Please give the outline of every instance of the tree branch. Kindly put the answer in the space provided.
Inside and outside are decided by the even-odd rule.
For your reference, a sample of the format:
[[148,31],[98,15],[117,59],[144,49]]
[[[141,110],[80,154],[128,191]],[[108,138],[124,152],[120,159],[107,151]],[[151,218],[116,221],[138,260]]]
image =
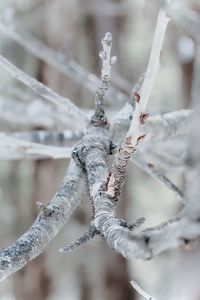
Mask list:
[[8,160],[15,159],[23,159],[27,158],[31,159],[46,158],[52,158],[56,159],[61,158],[69,158],[71,155],[71,148],[63,147],[59,147],[49,146],[31,142],[24,141],[17,138],[14,138],[7,135],[1,133],[0,136],[0,159],[4,159]]
[[0,120],[6,122],[10,126],[16,125],[19,126],[27,126],[31,128],[40,127],[50,129],[63,128],[70,127],[71,121],[67,116],[66,118],[66,113],[64,113],[54,109],[53,107],[47,105],[41,101],[36,99],[30,103],[29,102],[25,103],[21,103],[21,101],[17,101],[8,97],[0,97]]
[[25,142],[29,142],[46,145],[52,146],[63,147],[68,147],[73,145],[80,140],[83,135],[83,132],[79,130],[75,130],[55,131],[49,131],[37,130],[39,131],[21,132],[16,132],[0,133],[0,138],[1,136],[5,137],[5,135],[12,138],[17,139],[23,140]]
[[154,36],[149,62],[147,67],[147,71],[145,75],[144,80],[141,86],[141,90],[135,94],[136,103],[132,121],[129,130],[116,155],[112,165],[111,175],[108,183],[108,187],[107,192],[111,197],[115,197],[119,192],[123,183],[124,179],[125,170],[129,159],[133,153],[135,151],[139,141],[144,138],[145,134],[141,131],[141,127],[145,122],[145,121],[148,116],[145,111],[150,95],[157,72],[159,67],[160,61],[160,55],[168,22],[169,20],[167,16],[165,11],[161,9],[159,13]]
[[130,282],[134,289],[146,299],[149,300],[156,300],[156,299],[145,292],[139,285],[136,281],[132,281]]
[[154,165],[150,163],[148,163],[144,160],[138,155],[133,155],[133,158],[131,158],[131,161],[154,178],[159,182],[168,188],[177,195],[179,200],[183,203],[185,203],[183,192],[170,180]]
[[171,19],[181,28],[188,34],[198,43],[199,43],[200,39],[199,35],[200,21],[200,16],[197,12],[185,7],[184,4],[178,1],[175,1],[171,3],[171,1],[165,0],[153,0],[153,2],[160,6],[164,7],[168,14]]
[[192,111],[188,110],[178,110],[180,111],[175,111],[161,115],[157,115],[148,118],[143,126],[142,125],[145,136],[144,142],[151,141],[149,142],[163,141],[179,136],[184,136],[188,134],[189,128],[189,121]]
[[[95,75],[89,72],[82,67],[74,61],[70,60],[66,60],[66,56],[53,50],[46,45],[41,41],[34,37],[16,24],[8,24],[3,20],[1,18],[0,25],[0,29],[1,33],[7,36],[13,40],[18,43],[32,54],[56,69],[63,74],[70,77],[78,83],[82,85],[92,92],[96,92],[97,87],[99,86],[100,82],[99,78]],[[123,103],[127,101],[127,96],[125,95],[116,88],[111,86],[107,95],[105,95],[106,99],[113,105],[113,99],[119,103]]]
[[107,32],[104,37],[102,41],[103,49],[103,51],[100,51],[99,55],[102,61],[102,65],[101,82],[96,92],[95,99],[95,112],[92,118],[91,117],[91,121],[95,126],[102,125],[100,126],[107,124],[107,119],[105,115],[105,102],[104,98],[110,84],[111,78],[111,66],[115,63],[116,59],[116,57],[111,57],[112,40],[112,36],[110,32]]
[[85,189],[84,175],[83,177],[79,168],[77,168],[72,161],[64,179],[56,194],[49,204],[46,209],[43,209],[31,227],[16,241],[10,246],[0,252],[0,282],[20,269],[30,261],[41,253],[47,245],[61,229],[77,206],[80,202],[80,198],[84,197],[82,193]]
[[48,100],[60,107],[66,112],[70,115],[74,116],[79,118],[80,122],[84,123],[88,120],[84,113],[77,107],[68,99],[59,95],[49,88],[43,84],[22,71],[6,59],[0,55],[0,65],[5,71],[9,72],[12,77],[20,81],[33,90],[35,93]]

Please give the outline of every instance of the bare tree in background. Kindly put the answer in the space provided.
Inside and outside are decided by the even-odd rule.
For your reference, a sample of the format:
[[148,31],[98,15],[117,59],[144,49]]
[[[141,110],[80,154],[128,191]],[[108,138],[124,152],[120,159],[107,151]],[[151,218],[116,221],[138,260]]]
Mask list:
[[[112,275],[112,282],[116,279],[116,286],[122,285],[121,289],[107,299],[132,299],[132,289],[129,280],[125,259],[137,259],[150,260],[164,251],[174,248],[187,250],[199,245],[200,227],[200,210],[199,206],[200,172],[199,121],[200,69],[200,17],[197,12],[184,7],[176,1],[160,1],[151,1],[150,5],[156,5],[159,9],[149,60],[145,73],[141,75],[127,96],[128,82],[115,73],[113,85],[111,73],[117,63],[117,57],[112,55],[112,34],[108,31],[102,39],[102,49],[99,53],[101,64],[101,79],[89,72],[73,60],[68,60],[64,54],[56,51],[30,34],[13,19],[9,20],[3,15],[0,22],[0,32],[18,43],[31,53],[94,94],[95,102],[95,109],[80,109],[74,102],[62,96],[43,83],[24,72],[4,57],[0,55],[0,67],[33,91],[35,95],[30,94],[28,103],[12,100],[11,105],[7,104],[5,99],[0,97],[0,117],[9,122],[29,124],[31,131],[0,132],[0,158],[7,160],[19,160],[28,159],[37,160],[36,180],[34,194],[40,212],[33,224],[21,237],[0,252],[0,277],[1,281],[19,270],[39,255],[62,228],[79,204],[87,199],[92,207],[93,215],[88,225],[88,230],[77,240],[59,250],[63,253],[67,253],[95,238],[103,238],[109,247],[120,254],[109,258],[109,253],[105,264],[108,268],[104,275],[106,285]],[[195,53],[191,94],[191,108],[160,114],[150,115],[148,111],[150,96],[161,62],[164,40],[169,20],[193,40]],[[122,191],[129,161],[131,166],[135,164],[176,194],[181,204],[181,209],[176,216],[157,226],[141,230],[137,228],[145,222],[144,216],[132,222],[116,217],[116,206],[124,197]],[[40,172],[47,170],[47,178],[50,186],[53,179],[51,159],[61,158],[70,159],[66,174],[54,197],[47,205],[39,201],[38,197]],[[175,185],[165,174],[166,169],[184,174],[185,183],[184,191]],[[13,85],[6,87],[2,84],[1,89],[9,89],[10,95],[24,99],[24,90]],[[90,292],[86,281],[82,281],[83,299],[89,299]],[[39,266],[38,275],[48,284],[50,279],[45,273],[45,267]],[[121,277],[116,275],[115,260],[120,268],[120,272],[126,273],[123,283]],[[92,20],[96,25],[96,37],[102,30],[98,25],[98,18]],[[46,69],[41,69],[48,85],[53,80],[48,78]],[[110,6],[123,8],[123,3],[113,1]],[[133,287],[145,295],[137,284],[132,283]],[[53,103],[54,107],[49,105],[44,99]],[[40,295],[42,300],[46,295]],[[94,36],[95,26],[92,31]],[[30,109],[31,104],[34,109]]]

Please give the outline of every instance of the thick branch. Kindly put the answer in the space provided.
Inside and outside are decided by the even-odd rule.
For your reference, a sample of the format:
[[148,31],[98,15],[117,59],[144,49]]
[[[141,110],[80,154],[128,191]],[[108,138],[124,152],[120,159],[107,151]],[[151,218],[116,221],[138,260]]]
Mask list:
[[131,233],[123,220],[115,218],[114,214],[114,210],[116,202],[113,198],[108,195],[107,190],[107,179],[109,176],[109,170],[107,164],[107,157],[109,153],[109,130],[90,129],[87,134],[76,147],[74,153],[74,157],[77,163],[83,167],[86,172],[91,196],[93,200],[94,210],[94,216],[92,224],[100,234],[102,234],[110,247],[118,251],[124,256],[128,258],[136,258],[149,259],[168,249],[180,247],[188,247],[195,240],[199,239],[200,233],[200,224],[198,220],[193,221],[188,218],[184,211],[178,216],[173,218],[166,222],[155,227],[144,230],[137,234]]
[[85,190],[84,185],[84,178],[81,174],[80,170],[75,166],[71,164],[66,176],[54,197],[46,208],[43,208],[33,225],[16,241],[10,246],[0,252],[0,279],[1,281],[17,271],[42,252],[47,245],[61,229],[79,203],[82,196],[82,191]]

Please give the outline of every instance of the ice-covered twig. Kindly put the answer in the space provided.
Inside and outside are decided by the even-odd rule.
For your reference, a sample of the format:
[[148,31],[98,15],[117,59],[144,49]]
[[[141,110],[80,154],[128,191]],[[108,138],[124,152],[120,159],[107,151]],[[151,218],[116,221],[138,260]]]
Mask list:
[[44,100],[43,98],[35,95],[31,90],[21,86],[13,84],[10,84],[5,82],[1,82],[0,85],[0,89],[1,95],[2,97],[5,96],[9,98],[22,101],[26,101],[26,103],[36,101],[40,101]]
[[103,49],[103,51],[100,51],[99,55],[102,61],[101,82],[96,92],[95,99],[95,112],[92,118],[91,119],[92,124],[95,124],[95,126],[101,125],[105,125],[107,123],[107,119],[105,115],[105,100],[104,98],[110,84],[111,78],[111,68],[114,63],[115,63],[116,59],[116,57],[111,57],[112,40],[112,36],[110,32],[107,32],[104,37],[102,41]]
[[124,106],[114,117],[111,122],[112,126],[112,139],[115,144],[117,141],[117,145],[119,145],[124,138],[130,126],[132,120],[135,107],[136,101],[138,98],[138,94],[140,90],[143,83],[144,78],[143,74],[136,83],[133,88],[131,92],[130,99]]
[[192,111],[190,110],[178,110],[180,111],[175,111],[161,115],[157,115],[148,118],[143,126],[142,125],[145,136],[145,142],[148,141],[153,142],[162,140],[163,141],[167,140],[165,139],[170,139],[174,137],[187,135],[189,131],[189,121]]
[[149,147],[144,147],[146,148],[141,150],[143,151],[139,151],[140,155],[145,159],[149,161],[160,168],[165,171],[170,171],[183,172],[185,168],[186,149],[183,150],[185,151],[180,151],[180,152],[175,154],[175,155],[161,151],[160,151],[155,148],[151,147],[152,143]]
[[146,293],[140,286],[136,281],[130,281],[130,282],[134,289],[146,299],[149,300],[155,300],[157,299],[153,297]]
[[35,128],[37,127],[49,129],[62,129],[71,126],[71,118],[67,117],[65,112],[57,110],[51,106],[47,105],[43,102],[37,99],[30,102],[25,103],[21,101],[17,101],[9,97],[5,96],[4,97],[0,96],[0,120],[6,123],[10,127],[14,126],[14,128],[24,126],[31,128]]
[[144,160],[138,155],[134,155],[132,159],[131,157],[131,161],[139,167],[150,175],[161,183],[168,188],[177,195],[178,199],[182,202],[185,203],[183,192],[168,178],[162,173],[160,169],[159,169],[154,165],[150,163],[148,163]]
[[[0,29],[1,33],[7,36],[12,39],[23,47],[31,53],[45,62],[56,69],[63,74],[71,78],[77,82],[85,87],[92,92],[95,92],[100,83],[100,79],[95,75],[86,70],[74,61],[70,60],[66,60],[66,56],[63,54],[55,51],[23,29],[18,25],[14,23],[8,24],[5,21],[1,19],[0,24]],[[108,93],[104,97],[108,100],[111,105],[114,101],[114,99],[119,103],[123,103],[127,101],[127,97],[115,87],[111,86]],[[116,108],[116,102],[115,105]]]
[[141,136],[140,127],[144,122],[147,117],[146,110],[147,106],[153,86],[160,64],[160,58],[165,34],[169,20],[165,10],[161,9],[159,13],[154,36],[153,41],[150,57],[146,73],[145,74],[144,80],[140,90],[137,95],[136,105],[132,122],[126,137],[131,136],[131,141],[132,145],[137,145],[138,139]]
[[90,226],[89,230],[86,232],[79,238],[74,242],[70,244],[65,246],[59,250],[59,252],[64,253],[72,251],[77,248],[81,246],[89,241],[95,237],[98,233],[95,227]]
[[165,8],[170,18],[181,28],[193,38],[198,44],[200,40],[199,34],[200,26],[200,16],[198,12],[190,9],[184,5],[185,4],[180,1],[171,1],[173,2],[166,0],[155,0],[151,1],[156,3],[156,4]]
[[43,84],[30,76],[18,68],[9,61],[2,56],[0,54],[0,67],[4,69],[5,71],[9,72],[12,77],[20,81],[30,88],[37,94],[46,99],[57,105],[69,115],[73,116],[78,117],[81,122],[86,123],[88,119],[86,115],[68,99],[59,95],[48,87]]
[[28,158],[32,159],[41,158],[52,158],[56,159],[61,158],[69,158],[71,155],[71,148],[63,147],[57,147],[45,145],[40,144],[21,140],[17,138],[11,137],[7,135],[1,133],[0,136],[0,159],[12,160],[13,159],[23,159]]
[[1,133],[0,131],[0,137],[6,135],[9,139],[9,137],[17,139],[19,139],[25,142],[29,142],[46,145],[52,146],[63,147],[68,147],[73,145],[80,140],[80,139],[83,135],[83,132],[79,130],[75,130],[55,131],[51,131],[37,130],[39,131],[22,132],[15,132]]
[[125,174],[125,170],[129,159],[132,154],[136,149],[138,142],[146,136],[141,131],[141,127],[145,122],[148,116],[146,112],[147,103],[148,103],[150,95],[160,63],[160,56],[164,40],[166,30],[169,19],[166,14],[165,10],[161,9],[159,13],[154,36],[153,41],[150,57],[143,83],[142,82],[141,90],[136,93],[135,98],[136,99],[135,108],[132,121],[129,130],[116,155],[112,165],[111,175],[109,179],[108,184],[107,192],[112,198],[121,191],[121,187],[123,183]]

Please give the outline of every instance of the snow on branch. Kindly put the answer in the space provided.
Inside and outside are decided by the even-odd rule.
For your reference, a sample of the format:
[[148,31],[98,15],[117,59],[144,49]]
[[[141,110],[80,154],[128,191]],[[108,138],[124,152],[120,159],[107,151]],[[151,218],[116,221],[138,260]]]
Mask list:
[[5,82],[3,83],[4,82],[0,83],[0,90],[3,97],[4,94],[4,96],[17,100],[29,102],[32,102],[36,100],[38,101],[42,101],[44,99],[41,97],[36,97],[36,95],[29,89],[24,88],[24,86],[22,87],[19,86],[14,84],[11,85],[11,84]]

